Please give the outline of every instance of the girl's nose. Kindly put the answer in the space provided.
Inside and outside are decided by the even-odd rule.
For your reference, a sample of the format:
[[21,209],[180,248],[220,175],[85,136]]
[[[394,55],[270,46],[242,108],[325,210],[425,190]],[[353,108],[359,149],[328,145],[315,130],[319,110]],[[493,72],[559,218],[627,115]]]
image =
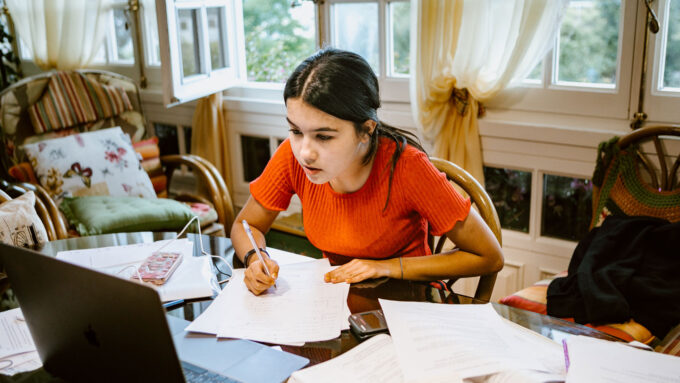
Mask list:
[[312,143],[307,139],[303,139],[301,144],[300,153],[300,157],[306,165],[312,165],[316,159],[317,155],[316,156],[316,151],[313,147]]

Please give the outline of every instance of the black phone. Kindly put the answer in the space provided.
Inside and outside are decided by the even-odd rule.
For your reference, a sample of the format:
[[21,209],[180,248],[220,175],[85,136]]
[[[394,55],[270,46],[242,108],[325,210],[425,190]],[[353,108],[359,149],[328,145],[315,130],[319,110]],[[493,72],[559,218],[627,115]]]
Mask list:
[[370,311],[353,314],[349,316],[350,329],[358,338],[362,340],[379,333],[387,332],[388,330],[384,315],[381,310],[372,310]]

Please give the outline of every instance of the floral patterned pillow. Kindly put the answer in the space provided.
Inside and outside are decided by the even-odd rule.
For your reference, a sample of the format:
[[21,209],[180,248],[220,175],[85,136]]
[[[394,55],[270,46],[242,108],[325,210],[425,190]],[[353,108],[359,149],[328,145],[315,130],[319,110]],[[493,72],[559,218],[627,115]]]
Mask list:
[[64,197],[88,196],[95,195],[156,197],[152,184],[147,174],[142,168],[128,136],[118,127],[89,132],[23,145],[40,184],[52,195],[58,205]]

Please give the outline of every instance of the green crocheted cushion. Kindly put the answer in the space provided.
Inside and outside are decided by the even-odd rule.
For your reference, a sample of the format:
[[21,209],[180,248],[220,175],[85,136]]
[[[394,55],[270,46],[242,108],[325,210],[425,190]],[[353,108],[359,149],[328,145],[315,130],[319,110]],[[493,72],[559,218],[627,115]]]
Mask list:
[[70,224],[83,236],[107,233],[143,231],[179,231],[194,215],[188,206],[173,200],[158,198],[119,197],[103,196],[88,196],[82,197],[65,198],[60,205]]
[[594,202],[593,220],[590,227],[598,227],[607,215],[647,216],[661,218],[673,222],[680,221],[680,190],[668,191],[662,191],[654,189],[644,180],[636,164],[637,147],[633,146],[621,151],[617,145],[618,137],[603,143],[598,147],[598,160],[593,177],[593,185],[598,188],[597,198]]

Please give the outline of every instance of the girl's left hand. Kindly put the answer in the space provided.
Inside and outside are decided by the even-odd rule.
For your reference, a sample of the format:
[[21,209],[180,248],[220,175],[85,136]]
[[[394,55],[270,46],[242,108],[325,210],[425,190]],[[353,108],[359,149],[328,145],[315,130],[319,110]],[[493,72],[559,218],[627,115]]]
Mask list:
[[382,261],[359,259],[353,259],[353,260],[325,274],[325,281],[332,283],[340,283],[344,282],[349,283],[356,283],[368,279],[390,276],[390,269],[388,265],[388,261]]

